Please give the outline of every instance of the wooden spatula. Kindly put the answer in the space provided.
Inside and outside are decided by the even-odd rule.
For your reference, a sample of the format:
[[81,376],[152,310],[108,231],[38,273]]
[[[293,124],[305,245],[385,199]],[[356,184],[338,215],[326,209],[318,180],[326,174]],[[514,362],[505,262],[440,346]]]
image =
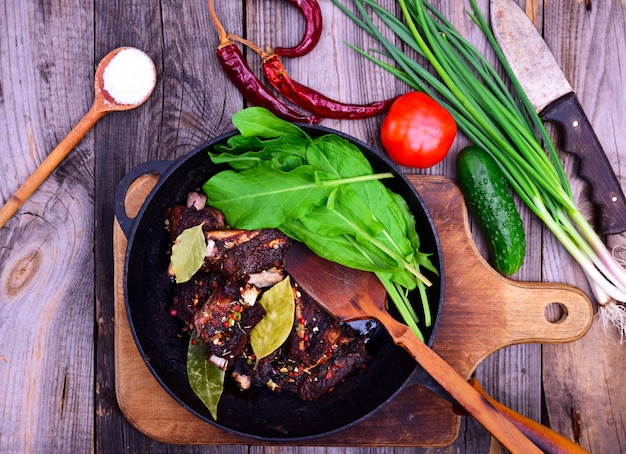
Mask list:
[[446,362],[425,344],[405,325],[394,319],[385,309],[386,291],[375,274],[352,269],[324,259],[316,255],[302,243],[296,243],[289,251],[285,260],[286,270],[299,286],[330,314],[342,321],[374,318],[384,326],[396,344],[406,349],[423,368],[427,372],[471,415],[478,421],[511,452],[530,453],[538,453],[543,452],[534,444],[502,413],[497,410],[474,388]]

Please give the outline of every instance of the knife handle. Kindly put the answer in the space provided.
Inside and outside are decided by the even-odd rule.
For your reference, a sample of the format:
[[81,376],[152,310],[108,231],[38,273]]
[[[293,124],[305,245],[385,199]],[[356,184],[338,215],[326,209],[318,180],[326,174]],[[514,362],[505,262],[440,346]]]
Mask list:
[[619,182],[597,137],[575,94],[571,93],[554,102],[542,111],[542,118],[557,125],[560,130],[562,141],[562,148],[566,151],[575,155],[579,158],[579,175],[590,184],[590,190],[591,198],[599,212],[600,223],[599,227],[602,234],[614,234],[626,230],[626,199]]

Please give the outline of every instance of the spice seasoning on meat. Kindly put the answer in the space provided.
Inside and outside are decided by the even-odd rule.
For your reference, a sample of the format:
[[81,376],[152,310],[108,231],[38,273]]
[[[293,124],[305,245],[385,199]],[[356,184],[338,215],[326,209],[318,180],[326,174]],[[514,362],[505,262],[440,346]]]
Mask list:
[[[170,313],[184,323],[186,328],[195,333],[206,348],[205,355],[207,360],[225,371],[243,392],[253,386],[258,389],[267,388],[272,391],[294,393],[304,400],[313,400],[331,391],[350,374],[362,368],[370,358],[365,345],[368,336],[328,315],[313,299],[284,275],[284,255],[294,242],[277,229],[241,230],[227,228],[223,214],[215,208],[206,207],[204,201],[197,208],[192,204],[171,206],[166,214],[171,246],[184,230],[201,225],[206,239],[213,244],[201,267],[189,281],[174,284]],[[285,283],[284,292],[294,297],[286,325],[287,337],[278,347],[272,346],[270,353],[255,351],[253,338],[254,331],[269,312],[274,320],[283,304],[283,289],[269,301],[261,297],[275,290],[277,283]],[[261,329],[262,348],[275,342],[266,342],[269,336]],[[270,331],[277,329],[275,324],[270,326]]]
[[156,77],[154,64],[150,58],[143,52],[134,48],[124,48],[113,57],[105,69],[103,76],[105,91],[119,104],[129,105],[139,103],[145,99],[150,93],[154,86]]

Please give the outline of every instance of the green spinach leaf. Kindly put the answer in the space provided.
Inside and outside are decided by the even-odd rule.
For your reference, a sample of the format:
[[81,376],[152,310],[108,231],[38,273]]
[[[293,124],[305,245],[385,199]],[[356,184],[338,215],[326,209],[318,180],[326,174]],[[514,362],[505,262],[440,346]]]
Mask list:
[[407,238],[409,238],[413,247],[413,261],[416,265],[424,268],[437,275],[438,271],[430,259],[432,253],[419,252],[420,240],[416,228],[416,223],[415,218],[411,212],[405,200],[398,194],[391,192],[390,193],[394,201],[405,221]]
[[[311,138],[296,126],[275,117],[265,109],[244,109],[232,119],[242,135],[229,141],[229,148],[219,148],[212,158],[228,164],[240,172],[223,171],[206,183],[203,188],[208,197],[208,204],[221,209],[232,227],[251,229],[276,227],[289,236],[308,245],[318,255],[351,267],[376,272],[407,323],[420,336],[416,323],[418,318],[408,299],[408,291],[418,289],[425,311],[429,310],[425,288],[431,283],[421,270],[435,271],[428,254],[421,252],[414,219],[405,201],[379,181],[384,176],[375,174],[369,162],[357,146],[337,134],[322,134]],[[294,151],[287,143],[302,144]]]
[[306,155],[307,163],[318,169],[334,176],[334,179],[347,178],[364,175],[370,175],[374,173],[370,164],[361,151],[354,145],[345,139],[335,134],[327,134],[314,139],[308,149]]
[[208,153],[215,164],[228,163],[234,170],[244,170],[252,167],[262,161],[270,161],[275,168],[285,171],[289,171],[306,163],[305,158],[307,149],[311,142],[308,138],[292,135],[286,135],[273,139],[262,140],[257,137],[245,137],[238,135],[230,138],[226,145],[216,145],[215,151]]
[[293,124],[280,119],[275,116],[265,108],[259,107],[251,107],[242,110],[233,115],[232,121],[235,126],[240,132],[242,136],[247,137],[256,136],[262,138],[275,138],[286,134],[290,134],[303,137],[309,137],[302,129]]
[[247,229],[273,228],[289,220],[296,219],[308,213],[314,206],[323,202],[332,189],[317,183],[317,171],[312,167],[305,164],[288,173],[275,168],[269,162],[261,162],[255,166],[242,172],[224,171],[215,175],[203,185],[203,190],[208,198],[208,204],[217,208],[224,212],[228,224],[236,228]]
[[[362,201],[352,190],[352,186],[342,186],[333,193],[334,197],[330,197],[327,205],[315,208],[310,214],[299,219],[300,224],[311,232],[316,233],[314,237],[306,234],[306,240],[302,238],[295,238],[304,242],[317,253],[325,257],[347,266],[368,271],[385,270],[391,272],[401,272],[404,268],[404,256],[398,254],[394,251],[384,225],[374,218]],[[345,236],[340,241],[347,242],[346,246],[353,250],[349,261],[344,260],[349,256],[342,252],[341,262],[335,255],[337,251],[333,248],[329,248],[328,241],[338,236]],[[283,225],[278,228],[288,235],[295,233],[287,226]],[[314,241],[320,241],[317,245],[309,244]]]

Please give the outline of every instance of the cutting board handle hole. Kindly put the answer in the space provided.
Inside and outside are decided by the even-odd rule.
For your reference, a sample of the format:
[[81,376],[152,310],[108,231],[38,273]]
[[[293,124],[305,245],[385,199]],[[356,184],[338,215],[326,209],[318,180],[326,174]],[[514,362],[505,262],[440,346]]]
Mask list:
[[544,315],[547,321],[554,324],[562,323],[567,318],[568,314],[567,308],[564,304],[557,302],[552,302],[546,306],[545,310]]

